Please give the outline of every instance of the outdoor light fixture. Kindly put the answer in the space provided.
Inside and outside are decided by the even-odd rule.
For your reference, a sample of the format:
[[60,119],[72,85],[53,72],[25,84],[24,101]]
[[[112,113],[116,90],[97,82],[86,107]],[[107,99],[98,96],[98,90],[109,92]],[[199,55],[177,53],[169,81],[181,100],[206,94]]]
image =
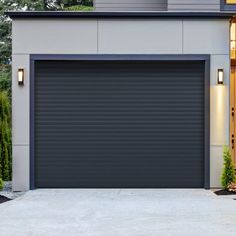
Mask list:
[[217,81],[218,85],[223,85],[224,83],[224,73],[223,69],[218,69],[218,77]]
[[18,85],[22,85],[20,86],[24,85],[24,69],[23,68],[19,68],[18,71]]

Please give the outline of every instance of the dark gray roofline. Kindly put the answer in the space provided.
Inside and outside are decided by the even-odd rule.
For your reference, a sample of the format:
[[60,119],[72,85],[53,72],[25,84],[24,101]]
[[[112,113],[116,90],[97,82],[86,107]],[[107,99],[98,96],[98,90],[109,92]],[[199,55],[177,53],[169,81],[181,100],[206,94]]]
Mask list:
[[67,11],[10,11],[4,13],[12,19],[17,18],[118,18],[122,17],[129,18],[135,17],[156,18],[210,18],[230,18],[236,15],[236,12],[180,12],[172,12],[168,11],[156,12],[99,12],[93,11],[89,12]]

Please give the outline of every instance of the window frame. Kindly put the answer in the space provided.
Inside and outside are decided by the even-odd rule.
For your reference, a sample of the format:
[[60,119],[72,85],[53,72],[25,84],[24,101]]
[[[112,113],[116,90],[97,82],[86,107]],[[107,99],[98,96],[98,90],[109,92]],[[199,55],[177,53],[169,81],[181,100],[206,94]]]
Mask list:
[[224,11],[235,11],[236,9],[236,2],[235,4],[231,3],[232,4],[227,3],[226,0],[221,0],[221,10]]

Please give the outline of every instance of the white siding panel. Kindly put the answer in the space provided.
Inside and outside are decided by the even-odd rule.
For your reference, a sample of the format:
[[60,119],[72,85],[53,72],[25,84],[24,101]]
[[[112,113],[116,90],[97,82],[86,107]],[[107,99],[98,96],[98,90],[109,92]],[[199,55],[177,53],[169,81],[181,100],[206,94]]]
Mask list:
[[184,20],[184,31],[183,29],[184,35],[183,41],[184,47],[183,52],[187,54],[191,53],[194,54],[201,54],[199,53],[206,54],[229,54],[229,24],[228,20],[213,20],[209,21],[203,20]]
[[58,54],[62,53],[75,54],[84,53],[84,54],[97,52],[97,21],[93,20],[68,20],[58,19],[56,20],[17,20],[13,22],[13,54],[40,53],[47,53]]
[[99,20],[99,29],[98,44],[99,53],[132,54],[177,54],[182,53],[182,21],[180,20],[114,20]]
[[223,157],[222,155],[223,151],[223,147],[221,146],[211,146],[210,151],[210,187],[213,188],[220,188],[221,186],[221,177],[223,166]]
[[[220,178],[222,173],[223,165],[223,146],[229,144],[229,90],[230,67],[229,69],[230,62],[229,55],[211,55],[211,68],[210,99],[210,145],[210,186],[213,188],[217,188],[221,187],[221,183]],[[220,67],[224,69],[224,86],[217,86],[217,71]]]
[[[230,63],[229,55],[211,55],[211,85],[210,89],[211,97],[210,105],[211,109],[211,114],[210,118],[211,122],[210,127],[211,125],[211,145],[215,146],[224,145],[229,142],[229,127],[228,123],[229,117],[229,109],[230,111],[228,100],[229,102],[229,84],[230,72],[228,66]],[[224,86],[215,86],[217,83],[217,70],[221,68],[224,69]]]
[[30,175],[30,166],[29,150],[29,146],[13,146],[13,191],[25,191],[29,190],[30,185],[29,181],[30,179],[29,175]]
[[[12,74],[12,113],[14,114],[12,118],[12,141],[13,145],[29,145],[29,89],[30,87],[29,82],[30,84],[29,75],[29,55],[13,55]],[[17,76],[17,72],[18,68],[24,68],[25,72],[25,79],[24,86],[20,86],[18,85]]]

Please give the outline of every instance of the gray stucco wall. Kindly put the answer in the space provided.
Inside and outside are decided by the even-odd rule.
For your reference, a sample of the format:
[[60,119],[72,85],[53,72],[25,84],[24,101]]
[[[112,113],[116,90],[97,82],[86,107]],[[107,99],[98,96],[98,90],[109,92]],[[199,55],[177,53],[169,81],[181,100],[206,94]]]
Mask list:
[[[211,72],[210,103],[211,107],[210,114],[211,123],[210,128],[210,150],[211,168],[210,172],[211,178],[211,187],[220,187],[220,176],[222,168],[222,146],[229,143],[229,73],[230,69],[229,48],[229,24],[228,20],[220,19],[201,19],[197,20],[185,19],[87,19],[54,19],[30,19],[32,20],[17,19],[13,20],[13,46],[12,87],[13,135],[13,189],[16,191],[29,189],[29,117],[30,113],[29,106],[30,101],[29,90],[30,81],[29,74],[29,62],[30,54],[181,54],[211,54]],[[19,87],[17,83],[17,68],[24,67],[26,74],[24,87]],[[225,72],[225,86],[216,86],[217,74],[217,69],[223,68]]]

